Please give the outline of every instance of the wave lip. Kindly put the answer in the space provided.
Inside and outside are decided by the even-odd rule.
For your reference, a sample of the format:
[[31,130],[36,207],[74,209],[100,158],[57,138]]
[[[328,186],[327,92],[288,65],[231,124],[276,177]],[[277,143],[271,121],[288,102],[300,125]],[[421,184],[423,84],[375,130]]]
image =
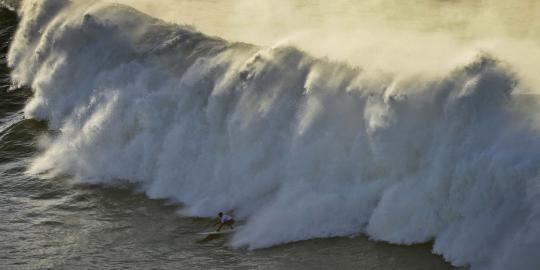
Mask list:
[[494,57],[483,55],[441,78],[399,80],[390,76],[366,77],[363,69],[312,57],[293,47],[262,48],[205,36],[191,28],[163,22],[121,5],[56,0],[30,1],[22,3],[21,24],[8,56],[15,82],[32,86],[34,96],[25,108],[26,117],[43,119],[61,132],[34,161],[28,173],[47,175],[68,174],[81,183],[114,183],[122,180],[138,183],[150,197],[174,199],[186,205],[184,214],[209,217],[221,210],[230,210],[247,222],[233,238],[231,244],[236,247],[261,248],[287,242],[320,237],[344,236],[365,233],[373,239],[403,244],[434,241],[434,250],[455,265],[470,265],[472,269],[537,269],[540,263],[532,251],[540,247],[538,210],[540,141],[529,114],[535,109],[512,93],[519,86],[512,71]]

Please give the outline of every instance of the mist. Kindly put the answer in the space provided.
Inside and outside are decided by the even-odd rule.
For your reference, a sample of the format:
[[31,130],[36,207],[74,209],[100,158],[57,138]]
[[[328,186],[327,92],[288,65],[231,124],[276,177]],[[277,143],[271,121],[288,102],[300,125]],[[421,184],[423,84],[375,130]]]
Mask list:
[[407,78],[414,76],[440,76],[457,67],[466,64],[479,54],[491,54],[510,64],[519,74],[523,88],[520,92],[540,92],[540,79],[536,74],[540,59],[540,2],[532,0],[506,1],[502,0],[464,1],[425,0],[421,1],[374,0],[362,1],[345,0],[327,1],[283,0],[232,0],[214,1],[210,0],[186,1],[168,0],[159,2],[147,0],[118,0],[117,2],[131,5],[142,11],[170,22],[191,25],[202,32],[230,40],[270,47],[291,45],[302,49],[314,55],[365,67],[367,72],[374,73],[376,77],[381,73],[389,73]]

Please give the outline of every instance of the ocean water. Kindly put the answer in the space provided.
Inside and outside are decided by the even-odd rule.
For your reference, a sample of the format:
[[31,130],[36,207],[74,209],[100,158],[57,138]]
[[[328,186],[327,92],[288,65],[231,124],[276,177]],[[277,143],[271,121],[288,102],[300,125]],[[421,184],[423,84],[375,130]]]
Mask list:
[[[0,199],[1,265],[8,269],[200,269],[452,269],[463,266],[472,269],[537,269],[540,265],[536,252],[540,246],[539,181],[540,141],[536,76],[536,31],[500,35],[505,39],[493,40],[480,50],[470,44],[480,21],[458,35],[445,28],[435,34],[436,40],[407,32],[415,46],[383,46],[375,51],[396,57],[376,58],[368,50],[359,57],[344,60],[340,45],[312,47],[304,41],[250,44],[250,38],[201,24],[212,36],[198,31],[195,16],[190,27],[152,13],[156,9],[142,1],[125,1],[121,4],[104,1],[28,0],[20,2],[18,13],[2,8],[2,74],[0,129],[1,172]],[[234,234],[208,239],[196,233],[211,230],[216,212],[230,212],[241,222]],[[405,36],[391,24],[392,31],[372,28],[368,33],[383,33],[374,40],[391,40]],[[318,49],[328,52],[325,58]]]
[[362,236],[313,240],[306,241],[253,251],[232,248],[228,243],[229,237],[205,237],[196,233],[213,229],[214,219],[181,216],[178,212],[182,205],[164,200],[153,200],[142,194],[137,186],[124,184],[109,186],[74,183],[69,175],[49,178],[32,176],[25,173],[36,154],[41,152],[40,141],[43,136],[54,136],[56,132],[48,128],[46,122],[24,118],[23,108],[33,94],[29,88],[13,88],[10,77],[10,71],[6,64],[6,53],[18,22],[16,13],[3,7],[0,11],[0,32],[2,64],[0,68],[1,78],[0,121],[1,125],[0,142],[0,201],[0,236],[0,269],[242,269],[454,269],[438,256],[431,254],[429,244],[404,247],[372,242]]

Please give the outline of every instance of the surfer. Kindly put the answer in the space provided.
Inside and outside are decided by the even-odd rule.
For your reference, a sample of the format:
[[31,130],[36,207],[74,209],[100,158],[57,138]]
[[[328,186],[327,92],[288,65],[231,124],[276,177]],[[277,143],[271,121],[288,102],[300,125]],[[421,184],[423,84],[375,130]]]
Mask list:
[[219,212],[218,215],[219,221],[214,225],[220,224],[219,228],[217,230],[218,233],[224,225],[228,225],[231,229],[235,229],[233,227],[234,222],[235,223],[234,219],[230,216],[222,213],[223,212]]

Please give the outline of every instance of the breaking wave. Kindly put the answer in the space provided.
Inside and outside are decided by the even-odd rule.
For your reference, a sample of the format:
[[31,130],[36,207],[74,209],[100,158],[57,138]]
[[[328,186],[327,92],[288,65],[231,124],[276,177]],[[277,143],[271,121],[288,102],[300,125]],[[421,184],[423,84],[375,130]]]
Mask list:
[[392,75],[364,76],[369,66],[361,68],[313,57],[294,47],[263,48],[206,36],[191,28],[157,20],[128,7],[91,1],[87,3],[64,0],[31,0],[21,3],[21,22],[8,57],[14,83],[33,87],[34,95],[25,107],[25,117],[47,120],[50,128],[61,131],[57,137],[43,139],[44,150],[34,161],[28,173],[45,176],[70,175],[79,182],[112,184],[123,181],[136,182],[151,198],[167,198],[185,205],[183,215],[212,216],[219,211],[226,210],[245,220],[245,224],[233,237],[231,244],[236,247],[261,248],[287,242],[320,237],[345,236],[363,233],[375,240],[406,244],[434,241],[434,251],[455,265],[468,265],[475,269],[539,269],[540,263],[537,254],[540,243],[540,132],[535,128],[537,107],[534,97],[512,94],[520,86],[510,67],[492,56],[483,54],[442,77],[398,79]]

